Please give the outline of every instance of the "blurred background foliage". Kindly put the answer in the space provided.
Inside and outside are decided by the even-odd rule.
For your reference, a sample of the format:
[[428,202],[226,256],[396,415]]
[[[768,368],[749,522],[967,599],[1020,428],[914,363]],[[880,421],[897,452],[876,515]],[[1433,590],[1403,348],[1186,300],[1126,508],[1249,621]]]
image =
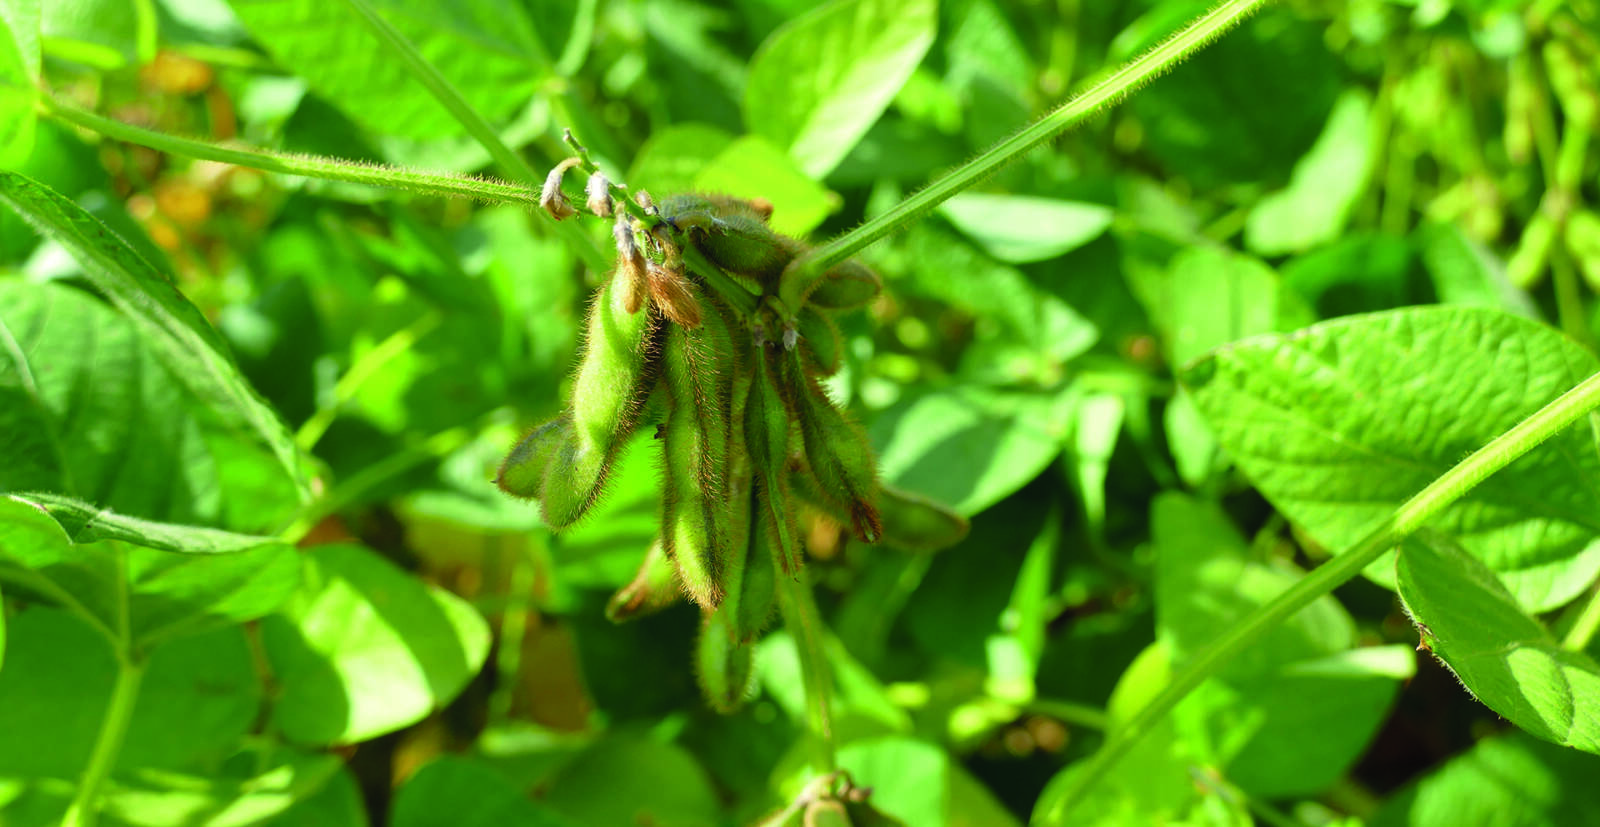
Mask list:
[[[1592,0],[1297,0],[1274,5],[1107,114],[1030,155],[861,256],[886,278],[884,296],[847,320],[845,368],[830,388],[867,423],[886,477],[973,516],[962,545],[924,557],[860,545],[825,520],[808,516],[809,570],[833,640],[841,758],[884,810],[915,826],[1026,822],[1052,776],[1097,748],[1106,718],[1158,688],[1173,657],[1249,607],[1328,553],[1294,532],[1232,469],[1170,370],[1222,343],[1336,316],[1430,302],[1491,305],[1549,321],[1592,350],[1600,327],[1600,219],[1594,134],[1600,126],[1600,7]],[[166,657],[232,661],[204,687],[220,732],[199,749],[169,744],[199,722],[179,682],[129,739],[123,768],[199,771],[232,760],[267,768],[284,742],[332,747],[284,757],[308,780],[272,824],[708,824],[749,822],[798,792],[804,713],[793,643],[780,629],[761,645],[761,695],[733,717],[707,711],[689,669],[693,608],[615,627],[602,617],[607,596],[630,579],[656,527],[656,473],[644,450],[629,452],[601,514],[559,537],[489,484],[494,464],[522,429],[557,412],[595,271],[546,218],[514,205],[475,204],[195,161],[19,114],[0,162],[74,200],[174,279],[224,335],[243,371],[319,463],[313,510],[304,512],[265,454],[186,408],[153,363],[140,384],[82,415],[113,421],[130,404],[164,415],[116,434],[85,420],[78,449],[132,470],[85,498],[136,516],[271,534],[305,520],[304,545],[358,543],[467,601],[490,623],[493,650],[450,703],[423,720],[339,731],[272,710],[287,697],[261,669],[275,619],[221,644],[194,637]],[[1199,1],[959,0],[907,4],[882,18],[894,49],[794,23],[814,5],[796,0],[481,0],[437,4],[372,2],[534,168],[554,164],[569,126],[615,179],[655,192],[722,191],[770,199],[780,230],[821,239],[845,230],[1021,127],[1207,8]],[[1512,734],[1427,658],[1399,657],[1360,675],[1282,677],[1273,654],[1416,643],[1388,591],[1357,581],[1300,618],[1104,786],[1089,822],[1466,824],[1485,813],[1525,812],[1518,824],[1563,823],[1595,802],[1595,759]],[[170,134],[414,168],[507,174],[341,4],[301,0],[49,0],[37,5],[41,84],[53,98]],[[23,778],[76,776],[71,759],[28,754],[71,727],[92,734],[100,702],[78,690],[104,671],[53,611],[9,594],[0,711],[0,823],[32,823]],[[145,355],[83,286],[75,260],[0,210],[0,287],[9,324],[79,312],[105,336],[102,370],[125,378]],[[153,825],[179,793],[141,775],[156,803],[112,818]],[[893,87],[855,94],[847,70],[883,73]],[[366,557],[337,551],[318,565],[360,568]],[[39,488],[0,469],[0,489]],[[10,0],[11,25],[33,0]]]

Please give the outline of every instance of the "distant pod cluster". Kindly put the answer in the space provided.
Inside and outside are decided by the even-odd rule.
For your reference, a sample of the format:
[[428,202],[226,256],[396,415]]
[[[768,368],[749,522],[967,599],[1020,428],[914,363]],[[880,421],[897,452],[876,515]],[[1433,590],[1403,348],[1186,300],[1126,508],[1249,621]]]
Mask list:
[[[615,186],[594,170],[584,191],[588,212],[613,219],[617,269],[593,296],[570,398],[559,416],[531,430],[505,458],[495,482],[510,495],[538,500],[546,523],[557,531],[579,521],[601,497],[612,465],[650,409],[665,411],[658,427],[663,485],[660,529],[634,580],[612,597],[607,615],[618,621],[658,610],[687,596],[703,609],[704,623],[696,655],[696,671],[709,702],[718,709],[734,710],[747,695],[754,680],[751,647],[775,613],[778,576],[794,576],[804,562],[796,516],[798,503],[807,503],[838,520],[864,542],[927,550],[954,544],[966,534],[966,520],[939,504],[880,483],[871,446],[859,425],[827,396],[818,381],[839,369],[842,341],[832,315],[868,303],[881,289],[878,275],[853,260],[824,271],[795,313],[776,300],[787,268],[808,247],[769,229],[770,204],[720,196],[676,194],[656,204],[642,191],[632,203],[613,198]],[[588,160],[572,157],[551,171],[540,203],[558,220],[578,213],[562,189],[565,173]]]

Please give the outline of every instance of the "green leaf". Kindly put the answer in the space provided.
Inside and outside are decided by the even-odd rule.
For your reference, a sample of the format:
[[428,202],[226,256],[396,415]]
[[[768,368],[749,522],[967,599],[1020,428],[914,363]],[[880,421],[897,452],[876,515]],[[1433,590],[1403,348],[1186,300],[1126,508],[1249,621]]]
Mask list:
[[633,190],[646,189],[659,198],[668,194],[692,191],[695,179],[722,152],[734,142],[734,137],[719,127],[698,123],[679,123],[652,132],[635,154],[626,182]]
[[442,756],[426,764],[407,780],[395,795],[389,823],[392,827],[434,827],[438,825],[454,825],[458,827],[500,827],[504,825],[525,825],[529,827],[565,827],[574,823],[531,800],[501,775],[490,768],[472,760],[450,756]]
[[1600,760],[1577,751],[1557,747],[1513,731],[1484,739],[1411,785],[1389,797],[1368,823],[1373,827],[1456,827],[1469,824],[1492,824],[1510,827],[1583,824],[1600,808],[1600,790],[1592,782],[1600,768]]
[[32,152],[37,116],[35,106],[38,93],[36,84],[40,69],[40,0],[8,0],[0,6],[0,168],[13,168],[22,164]]
[[[1144,127],[1148,150],[1163,162],[1172,173],[1184,176],[1203,188],[1226,183],[1283,180],[1298,159],[1313,145],[1341,88],[1343,66],[1324,44],[1323,26],[1284,10],[1270,9],[1175,67],[1171,72],[1130,98],[1129,108]],[[1198,2],[1178,11],[1170,25],[1205,10]]]
[[1470,693],[1503,717],[1538,738],[1593,753],[1600,753],[1600,667],[1586,654],[1563,649],[1548,630],[1526,612],[1524,606],[1498,575],[1477,557],[1443,535],[1434,533],[1405,543],[1396,566],[1399,593],[1409,614],[1420,626],[1423,639]]
[[744,101],[745,123],[750,132],[764,136],[787,151],[805,173],[814,178],[823,178],[843,159],[884,111],[933,43],[937,20],[936,4],[930,0],[836,0],[787,23],[771,34],[751,60]]
[[[1274,798],[1315,794],[1338,779],[1360,757],[1385,718],[1402,679],[1414,672],[1414,661],[1406,647],[1356,650],[1355,621],[1332,596],[1324,596],[1282,623],[1185,699],[1175,712],[1176,733],[1217,756],[1224,763],[1229,780],[1255,795]],[[1294,584],[1303,574],[1287,562],[1274,565],[1252,560],[1247,544],[1218,506],[1170,491],[1159,496],[1152,509],[1152,537],[1157,549],[1156,580],[1157,635],[1177,663],[1244,621],[1252,609],[1265,604]]]
[[870,803],[884,813],[902,820],[905,824],[932,827],[972,824],[994,825],[1000,827],[1017,824],[1016,819],[980,785],[971,783],[964,769],[937,745],[905,736],[889,736],[853,741],[838,749],[838,767],[850,771],[852,782],[872,789]]
[[141,332],[176,379],[225,420],[254,432],[272,451],[292,480],[301,481],[304,470],[292,438],[281,421],[244,379],[228,354],[221,336],[172,283],[115,234],[73,202],[23,176],[0,171],[0,202],[9,206],[44,235],[60,243],[78,261],[90,282],[140,328]]
[[[260,754],[248,755],[249,761],[231,763],[222,773],[195,775],[166,772],[135,772],[117,780],[107,789],[102,810],[108,816],[134,827],[166,827],[173,824],[203,824],[209,827],[244,827],[287,815],[306,802],[314,800],[340,778],[343,762],[335,755],[306,753],[280,747]],[[251,775],[242,776],[226,770],[235,768],[253,771]],[[308,824],[302,819],[291,823]]]
[[1375,162],[1370,99],[1365,90],[1349,90],[1336,102],[1322,134],[1309,152],[1296,163],[1288,188],[1265,196],[1251,211],[1245,227],[1245,245],[1258,255],[1271,256],[1301,252],[1338,238],[1366,187]]
[[[1493,309],[1459,307],[1422,307],[1329,321],[1293,334],[1262,336],[1222,348],[1185,371],[1182,378],[1225,449],[1273,505],[1329,550],[1344,550],[1446,470],[1600,368],[1593,355],[1548,327]],[[1600,477],[1600,460],[1586,428],[1561,433],[1478,486],[1431,522],[1497,571],[1524,607],[1538,613],[1561,605],[1580,593],[1600,572],[1600,492],[1589,481]],[[1366,571],[1377,582],[1392,583],[1392,564],[1383,560]]]
[[1132,271],[1133,284],[1152,321],[1161,329],[1171,364],[1183,365],[1222,344],[1260,333],[1289,330],[1313,320],[1309,312],[1293,293],[1284,290],[1276,273],[1259,259],[1218,248],[1194,246],[1185,249],[1174,257],[1165,271]]
[[[311,88],[369,128],[384,134],[420,139],[460,135],[464,129],[372,34],[350,5],[309,0],[231,0],[239,18],[279,65],[303,77]],[[446,4],[424,4],[379,0],[371,5],[396,29],[461,93],[465,100],[492,122],[504,119],[526,103],[550,71],[522,6],[507,0],[468,0]]]
[[[86,765],[99,732],[119,666],[110,648],[82,618],[42,605],[19,613],[13,620],[10,660],[0,676],[0,776],[77,780]],[[118,769],[213,770],[257,720],[262,694],[243,629],[233,626],[163,643],[150,653],[126,737],[117,760]]]
[[869,436],[878,453],[880,474],[899,488],[929,496],[965,515],[976,514],[1024,486],[1047,467],[1060,452],[1076,398],[1071,392],[1048,394],[996,391],[970,387],[911,394],[876,416],[869,424]]
[[1456,224],[1433,224],[1419,227],[1413,235],[1433,284],[1438,300],[1443,303],[1500,308],[1531,319],[1542,319],[1542,314],[1527,293],[1515,286],[1508,277],[1505,265],[1480,243],[1470,238]]
[[230,532],[209,528],[156,522],[118,514],[71,498],[40,492],[24,492],[8,497],[15,501],[34,505],[51,516],[75,545],[105,540],[119,540],[157,550],[193,554],[221,554],[250,551],[277,542],[274,538]]
[[803,236],[823,221],[840,203],[840,197],[818,184],[795,166],[794,162],[767,139],[753,135],[739,138],[724,148],[694,176],[691,190],[722,193],[745,198],[765,198],[775,207],[769,222],[776,231],[789,235]]
[[281,610],[261,621],[262,645],[282,690],[273,709],[273,724],[290,740],[311,744],[351,743],[368,739],[415,723],[459,693],[483,665],[488,647],[488,627],[475,610],[454,595],[423,583],[372,552],[356,545],[319,546],[304,557],[304,578],[300,589]]
[[1011,263],[1025,263],[1052,259],[1087,243],[1100,235],[1111,225],[1114,210],[1104,205],[1022,195],[1007,195],[967,192],[952,197],[939,206],[939,210],[960,230],[996,259]]
[[544,804],[575,824],[594,825],[654,824],[670,827],[717,824],[722,822],[717,795],[705,771],[686,750],[676,745],[636,736],[611,735],[576,756],[549,781],[542,797]]
[[[135,653],[159,641],[258,618],[273,609],[291,593],[298,581],[299,561],[294,549],[272,538],[236,535],[185,526],[155,525],[108,516],[95,518],[116,527],[106,534],[93,523],[79,523],[82,506],[73,507],[62,524],[45,507],[18,496],[0,497],[0,579],[12,583],[19,592],[63,606],[91,624],[122,652]],[[108,537],[147,537],[171,550],[144,547],[124,539],[96,539]],[[85,540],[74,539],[68,530],[81,531]]]

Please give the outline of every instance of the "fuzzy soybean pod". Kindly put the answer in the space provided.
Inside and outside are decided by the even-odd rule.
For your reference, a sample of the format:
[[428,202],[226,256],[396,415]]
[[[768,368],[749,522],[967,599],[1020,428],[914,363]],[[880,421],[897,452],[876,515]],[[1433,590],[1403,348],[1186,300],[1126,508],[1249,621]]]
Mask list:
[[789,576],[798,572],[803,562],[791,503],[788,465],[792,415],[791,408],[778,384],[779,372],[770,362],[773,356],[762,346],[751,361],[753,378],[745,419],[745,438],[756,489],[755,516],[763,547],[775,555],[783,572]]
[[662,538],[693,601],[708,609],[718,606],[726,595],[726,580],[729,568],[742,562],[733,558],[746,552],[742,537],[736,540],[735,489],[729,476],[734,445],[733,411],[740,357],[734,352],[729,324],[721,309],[711,306],[701,326],[693,330],[669,324],[664,337],[662,380],[668,396],[668,418],[662,430],[664,480]]
[[837,372],[841,364],[843,340],[837,324],[826,314],[807,303],[800,310],[797,317],[797,329],[804,354],[812,363],[808,366],[820,376],[830,376]]
[[662,216],[693,242],[710,261],[748,285],[770,292],[783,270],[805,247],[803,243],[774,232],[765,221],[770,213],[759,210],[750,202],[725,197],[685,194],[668,197],[660,204]]
[[619,623],[654,613],[680,602],[683,598],[683,591],[674,564],[667,555],[662,540],[658,536],[651,543],[633,580],[614,594],[607,604],[606,615],[609,620]]
[[731,613],[723,610],[707,610],[703,615],[701,630],[696,643],[694,655],[694,669],[697,681],[708,704],[719,713],[731,714],[739,710],[752,694],[755,677],[753,644],[738,641],[733,627],[734,619]]
[[534,499],[541,496],[546,472],[553,460],[559,456],[565,443],[573,437],[573,422],[567,412],[554,419],[534,428],[517,443],[501,464],[495,480],[497,486],[508,494],[525,499]]
[[[882,544],[910,551],[934,551],[954,545],[966,537],[970,526],[965,518],[942,504],[922,495],[903,491],[880,482],[877,500],[882,527]],[[810,474],[795,474],[794,493],[798,498],[840,522],[848,522],[851,516],[824,496]]]
[[545,522],[553,528],[567,527],[580,518],[598,499],[614,457],[634,431],[641,410],[655,380],[658,364],[658,317],[651,311],[628,312],[617,279],[612,279],[597,291],[589,314],[582,358],[576,372],[569,409],[572,430],[548,465],[541,493]]
[[881,289],[881,279],[874,271],[855,261],[849,260],[836,265],[825,272],[808,297],[808,303],[824,308],[835,310],[847,310],[862,306],[877,296]]
[[817,488],[827,502],[849,516],[848,522],[859,539],[875,544],[882,536],[882,526],[876,502],[879,488],[874,454],[863,430],[832,402],[813,377],[805,373],[798,352],[790,351],[790,357],[784,360],[783,381],[793,395],[793,410],[803,441],[805,456]]

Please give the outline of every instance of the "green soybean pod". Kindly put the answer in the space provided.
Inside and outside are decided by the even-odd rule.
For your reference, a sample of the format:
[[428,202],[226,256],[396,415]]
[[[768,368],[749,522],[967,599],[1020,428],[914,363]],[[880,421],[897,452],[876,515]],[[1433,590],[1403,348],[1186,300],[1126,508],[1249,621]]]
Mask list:
[[607,604],[606,615],[609,620],[618,623],[657,612],[683,600],[683,590],[673,563],[666,552],[659,536],[653,539],[633,580],[614,594]]
[[661,321],[653,312],[630,313],[625,306],[618,279],[611,279],[597,291],[588,316],[587,333],[568,408],[573,427],[570,435],[551,458],[541,494],[545,522],[553,528],[567,527],[579,519],[598,499],[615,456],[631,436],[656,377],[658,344],[654,341]]
[[704,612],[700,634],[697,639],[694,656],[695,674],[703,695],[712,709],[725,714],[736,712],[753,694],[755,677],[753,644],[738,642],[733,626],[733,619],[727,611],[716,610]]
[[[910,551],[934,551],[954,545],[966,537],[970,527],[967,519],[940,503],[919,494],[903,491],[880,482],[877,501],[882,527],[882,544]],[[851,516],[824,497],[811,474],[794,474],[796,482],[792,489],[797,498],[842,523],[848,523]]]
[[771,211],[762,212],[751,202],[725,197],[683,193],[664,199],[660,206],[663,217],[688,237],[709,261],[736,277],[769,293],[784,268],[806,247],[803,243],[775,232],[765,222]]
[[669,324],[664,337],[662,377],[670,409],[662,434],[664,458],[663,539],[692,598],[703,607],[714,608],[724,599],[729,568],[742,562],[743,542],[734,538],[738,524],[734,513],[736,478],[729,473],[735,452],[732,418],[739,366],[726,317],[713,305],[699,328],[692,330]]
[[775,555],[783,572],[793,576],[803,563],[793,511],[790,505],[788,468],[792,413],[778,384],[778,371],[768,362],[772,357],[761,347],[752,360],[753,380],[744,422],[746,444],[756,488],[755,518],[766,534],[764,545]]
[[775,546],[776,533],[771,510],[764,501],[768,499],[764,485],[758,484],[754,492],[751,513],[753,523],[749,532],[746,557],[739,584],[739,600],[735,609],[733,625],[737,640],[748,643],[756,641],[769,625],[777,606],[778,559],[781,555]]
[[556,418],[533,429],[518,441],[499,467],[495,481],[497,486],[506,493],[525,499],[541,497],[546,471],[561,452],[562,445],[573,436],[573,425],[569,414],[564,413]]
[[848,260],[834,266],[824,273],[808,297],[808,303],[824,308],[835,310],[846,310],[860,307],[875,298],[881,290],[882,282],[876,272],[854,260]]
[[837,324],[828,315],[817,310],[814,306],[807,304],[800,309],[796,323],[800,341],[800,348],[810,362],[810,366],[818,376],[830,376],[837,372],[841,364],[843,341]]
[[783,383],[793,392],[795,418],[798,423],[810,471],[823,497],[846,514],[855,535],[864,542],[875,543],[881,538],[882,528],[876,502],[879,487],[874,454],[862,429],[831,401],[816,381],[803,370],[798,353],[791,351],[791,356],[784,361]]

